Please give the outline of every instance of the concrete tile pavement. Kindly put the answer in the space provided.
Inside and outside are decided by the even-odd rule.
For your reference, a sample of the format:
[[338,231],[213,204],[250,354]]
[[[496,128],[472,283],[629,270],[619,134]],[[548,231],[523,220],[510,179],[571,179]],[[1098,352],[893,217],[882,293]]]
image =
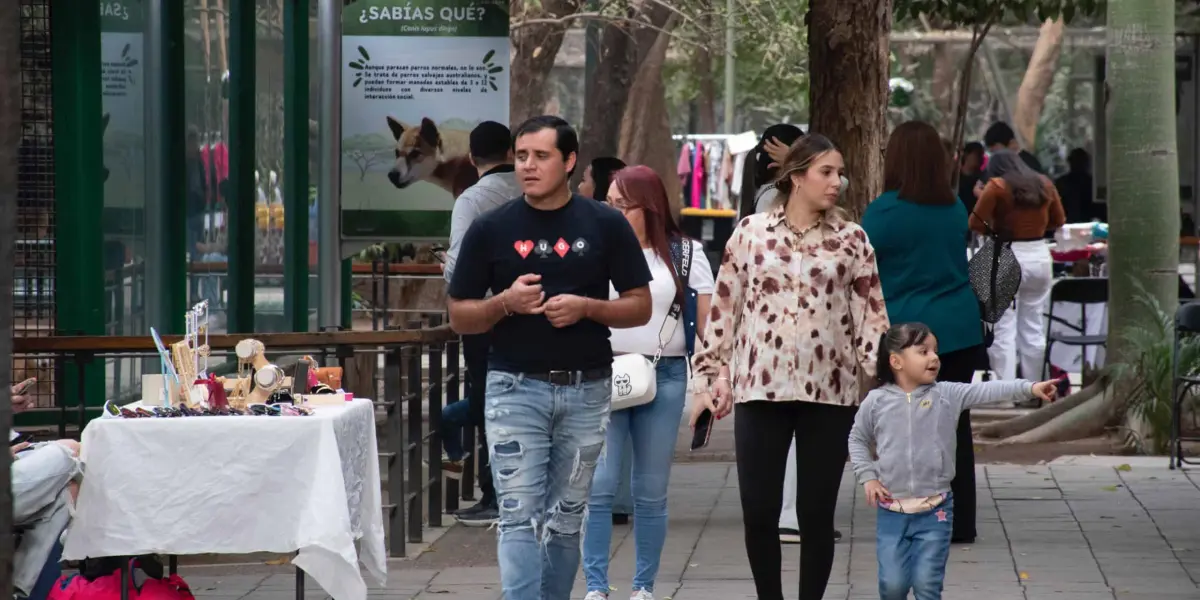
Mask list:
[[[1168,471],[1165,466],[1122,469],[1099,465],[979,466],[979,539],[974,545],[953,547],[944,596],[947,600],[1072,600],[1115,599],[1194,600],[1200,597],[1200,472]],[[670,524],[655,596],[674,600],[753,599],[756,595],[744,551],[735,467],[728,463],[696,463],[676,465],[670,491]],[[843,481],[837,526],[846,536],[838,546],[827,597],[845,600],[877,598],[873,509],[866,507],[848,472]],[[371,599],[419,598],[431,600],[495,600],[500,597],[499,570],[493,563],[443,568],[417,567],[418,561],[392,561],[386,588],[371,589]],[[270,572],[231,574],[206,568],[184,573],[199,599],[282,600],[294,598],[294,574],[278,568]],[[610,578],[615,600],[627,595],[634,562],[632,527],[617,527],[614,536]],[[784,546],[782,572],[785,594],[794,598],[798,584],[799,546]],[[496,533],[481,529],[466,532],[489,544]],[[430,552],[454,553],[454,547],[436,542]],[[307,598],[323,599],[326,595],[310,583]],[[578,576],[575,597],[583,598],[582,575]]]

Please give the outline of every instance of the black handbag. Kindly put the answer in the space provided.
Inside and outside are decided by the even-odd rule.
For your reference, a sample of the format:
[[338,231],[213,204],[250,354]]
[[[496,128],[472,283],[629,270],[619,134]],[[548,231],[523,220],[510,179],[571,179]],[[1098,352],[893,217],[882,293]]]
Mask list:
[[[968,264],[969,282],[979,302],[981,318],[985,324],[995,324],[1013,303],[1021,282],[1021,269],[1010,242],[1002,240],[987,222],[980,219],[985,225],[985,234],[982,245],[971,258]],[[990,330],[984,334],[990,347]]]

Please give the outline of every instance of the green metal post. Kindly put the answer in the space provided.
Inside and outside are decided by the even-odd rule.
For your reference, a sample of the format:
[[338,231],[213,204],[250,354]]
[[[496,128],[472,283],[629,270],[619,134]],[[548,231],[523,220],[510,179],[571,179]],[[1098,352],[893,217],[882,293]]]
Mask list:
[[[55,175],[56,329],[62,334],[103,335],[105,327],[104,301],[103,234],[101,227],[103,208],[102,161],[96,159],[103,154],[102,132],[100,19],[98,10],[81,10],[70,0],[55,0],[51,6],[52,21],[54,146]],[[77,364],[67,363],[64,370],[65,399],[71,405],[79,398],[104,403],[104,371],[98,363],[91,363],[84,372],[83,390],[79,389]]]
[[256,13],[254,0],[232,0],[230,4],[230,49],[230,77],[228,87],[230,160],[227,202],[229,211],[228,236],[228,299],[227,330],[232,333],[253,333],[254,327],[255,231],[255,134],[256,130],[255,109],[255,73]]
[[284,111],[285,131],[283,193],[285,206],[284,259],[285,301],[285,318],[294,332],[308,331],[309,317],[309,227],[309,117],[309,0],[284,0]]
[[[161,225],[169,241],[165,246],[165,287],[162,291],[162,300],[168,327],[159,333],[183,334],[185,329],[184,316],[189,307],[186,232],[187,163],[186,154],[186,135],[187,123],[185,109],[186,80],[185,59],[185,14],[183,2],[164,0],[161,4],[161,28],[164,49],[160,72],[162,104],[157,108],[162,117],[163,144],[166,151],[162,159],[162,178],[163,194],[157,201],[163,202],[162,211],[164,221]],[[156,201],[151,193],[146,201]],[[149,332],[138,332],[143,335]]]
[[352,259],[348,258],[343,260],[341,274],[341,291],[342,295],[341,304],[341,327],[346,330],[352,330]]

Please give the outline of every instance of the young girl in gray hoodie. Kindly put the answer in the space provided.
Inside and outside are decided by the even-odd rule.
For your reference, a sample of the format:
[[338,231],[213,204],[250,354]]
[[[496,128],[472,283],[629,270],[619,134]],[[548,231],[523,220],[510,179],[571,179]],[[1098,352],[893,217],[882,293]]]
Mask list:
[[969,384],[936,381],[940,366],[936,338],[925,324],[913,323],[893,325],[880,339],[877,374],[881,386],[870,392],[860,406],[849,439],[849,455],[858,480],[864,487],[868,504],[877,508],[877,551],[880,600],[905,600],[911,588],[916,600],[940,600],[950,545],[954,510],[950,484],[955,475],[956,428],[960,412],[978,405],[1008,401],[1015,402],[1036,397],[1048,402],[1054,399],[1057,381],[1034,383],[1022,380],[997,381]]

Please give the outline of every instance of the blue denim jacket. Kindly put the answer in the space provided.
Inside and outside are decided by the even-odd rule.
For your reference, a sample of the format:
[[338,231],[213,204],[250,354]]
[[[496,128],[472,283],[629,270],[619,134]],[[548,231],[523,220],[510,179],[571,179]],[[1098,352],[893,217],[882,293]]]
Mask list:
[[[686,352],[689,358],[694,354],[695,349],[696,327],[698,307],[698,293],[689,283],[691,270],[690,266],[694,263],[690,253],[695,250],[689,239],[678,237],[671,240],[670,250],[675,271],[684,279],[684,302],[682,307],[682,320],[684,328]],[[685,248],[689,253],[688,265],[685,272],[685,267],[683,263]]]

